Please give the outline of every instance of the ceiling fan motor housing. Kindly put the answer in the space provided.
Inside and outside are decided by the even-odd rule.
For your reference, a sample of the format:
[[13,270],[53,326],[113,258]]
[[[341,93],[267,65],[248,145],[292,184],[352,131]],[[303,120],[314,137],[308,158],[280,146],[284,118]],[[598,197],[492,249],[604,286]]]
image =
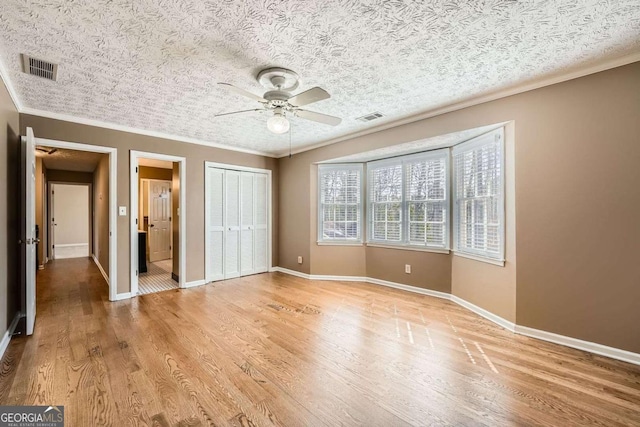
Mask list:
[[275,90],[271,91],[267,91],[262,97],[268,101],[267,107],[270,108],[283,107],[287,106],[287,100],[291,97],[290,93],[280,90]]
[[268,68],[263,70],[258,74],[257,79],[260,84],[267,89],[290,92],[298,88],[299,84],[299,76],[294,71],[283,68],[274,67],[272,68]]

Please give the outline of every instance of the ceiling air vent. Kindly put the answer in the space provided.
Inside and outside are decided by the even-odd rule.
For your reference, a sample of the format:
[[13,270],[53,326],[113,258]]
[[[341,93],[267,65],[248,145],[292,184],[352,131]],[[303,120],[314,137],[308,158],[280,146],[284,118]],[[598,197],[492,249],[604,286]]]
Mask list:
[[364,122],[369,122],[380,118],[384,116],[382,114],[378,112],[374,112],[355,119]]
[[56,64],[43,60],[31,57],[27,55],[23,54],[22,56],[23,62],[24,72],[28,74],[44,78],[49,80],[56,81],[57,77],[58,64]]

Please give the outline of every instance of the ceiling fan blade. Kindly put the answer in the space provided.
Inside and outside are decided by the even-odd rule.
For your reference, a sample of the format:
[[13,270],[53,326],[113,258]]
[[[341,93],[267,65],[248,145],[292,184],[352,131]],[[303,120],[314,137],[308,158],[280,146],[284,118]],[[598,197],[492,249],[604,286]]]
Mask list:
[[217,84],[225,87],[225,88],[242,96],[252,99],[261,103],[267,103],[267,100],[259,96],[245,90],[232,85],[227,83],[219,83]]
[[218,117],[223,116],[236,114],[250,112],[261,111],[265,111],[262,109],[251,109],[249,110],[244,110],[232,112],[218,114],[214,115],[214,117]]
[[330,94],[323,89],[319,87],[315,87],[292,97],[287,100],[292,106],[298,107],[306,105],[326,99],[330,98]]
[[336,126],[340,124],[342,120],[341,118],[315,112],[304,110],[296,110],[295,114],[299,117],[309,120],[329,125]]

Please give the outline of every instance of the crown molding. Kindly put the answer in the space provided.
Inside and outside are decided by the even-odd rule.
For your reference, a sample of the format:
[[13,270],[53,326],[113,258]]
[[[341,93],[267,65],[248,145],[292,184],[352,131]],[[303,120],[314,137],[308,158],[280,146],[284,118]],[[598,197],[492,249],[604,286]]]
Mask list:
[[201,145],[226,150],[267,157],[276,157],[273,153],[269,153],[260,151],[241,148],[228,145],[210,142],[193,138],[179,136],[162,132],[147,130],[91,119],[82,118],[64,114],[50,112],[43,110],[26,107],[18,111],[21,113],[75,123],[125,132],[153,137]]
[[[640,61],[640,51],[619,58],[607,61],[588,67],[546,78],[489,93],[481,96],[471,98],[452,104],[446,104],[424,112],[360,131],[352,133],[298,149],[291,152],[292,155],[301,153],[348,140],[368,135],[403,125],[430,118],[499,99],[582,77]],[[279,152],[277,158],[283,158],[289,156],[289,152]]]
[[9,75],[7,70],[1,57],[0,58],[0,78],[3,82],[15,106],[19,113],[20,113],[23,108],[20,102],[14,87],[9,79]]
[[241,148],[187,137],[183,137],[162,132],[146,130],[92,119],[83,118],[31,108],[23,106],[10,80],[9,75],[2,59],[0,57],[0,75],[19,113],[26,114],[114,130],[206,146],[220,149],[273,158],[284,158],[292,154],[298,154],[315,149],[411,123],[499,99],[582,77],[640,61],[640,51],[625,56],[580,69],[490,93],[485,95],[468,99],[452,104],[443,105],[427,111],[360,131],[351,133],[319,143],[306,146],[294,151],[273,153]]

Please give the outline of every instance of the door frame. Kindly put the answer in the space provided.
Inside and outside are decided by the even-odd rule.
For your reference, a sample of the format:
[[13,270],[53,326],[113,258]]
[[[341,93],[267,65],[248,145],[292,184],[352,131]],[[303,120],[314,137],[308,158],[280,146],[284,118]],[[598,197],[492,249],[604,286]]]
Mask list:
[[[148,186],[154,181],[163,182],[167,182],[172,183],[172,181],[160,179],[146,178],[141,178],[139,183],[143,184],[146,182]],[[147,202],[150,210],[151,206],[151,194],[149,186],[148,194],[148,198]],[[173,212],[173,197],[171,197],[169,201],[170,207],[170,211]],[[170,234],[170,245],[173,249],[173,231]],[[173,219],[174,221],[173,215],[170,215],[170,225],[172,231],[173,229]],[[143,194],[139,194],[139,201],[143,200]],[[150,239],[151,234],[147,231],[147,235],[150,243],[151,237]],[[138,212],[140,212],[140,206],[138,206]],[[173,253],[170,258],[173,259]],[[150,251],[148,254],[150,259]],[[151,246],[149,242],[149,247]]]
[[52,255],[51,259],[55,259],[54,236],[55,236],[54,225],[52,220],[54,207],[53,198],[54,200],[53,189],[54,185],[64,185],[87,186],[89,194],[88,193],[89,227],[88,233],[89,257],[91,257],[94,252],[94,238],[93,233],[95,217],[93,194],[93,183],[74,182],[54,181],[47,181],[48,187],[47,193],[48,195],[47,212],[46,217],[43,211],[43,221],[48,221],[48,226],[47,231],[49,232],[47,242],[49,254]]
[[139,188],[138,181],[139,159],[141,158],[174,162],[179,163],[179,183],[180,187],[179,196],[178,217],[179,239],[179,288],[186,288],[186,176],[186,158],[178,156],[156,153],[130,150],[130,239],[130,267],[131,297],[138,296],[138,256]]
[[210,217],[210,202],[207,196],[209,192],[209,185],[207,177],[207,171],[210,167],[214,168],[245,172],[262,173],[267,175],[267,212],[268,216],[267,223],[267,272],[273,271],[272,260],[272,234],[273,230],[272,173],[271,169],[264,169],[213,162],[205,161],[204,168],[204,179],[205,183],[204,188],[205,210],[205,276],[204,283],[209,283],[210,272],[206,261],[208,256],[209,240],[209,233],[206,231],[208,227],[208,220]]
[[[103,275],[109,287],[109,301],[115,301],[119,299],[117,292],[117,197],[117,148],[102,146],[40,138],[35,137],[36,145],[42,145],[54,148],[69,149],[71,150],[109,154],[109,268],[108,278],[104,273]],[[93,254],[94,263],[102,268]]]

